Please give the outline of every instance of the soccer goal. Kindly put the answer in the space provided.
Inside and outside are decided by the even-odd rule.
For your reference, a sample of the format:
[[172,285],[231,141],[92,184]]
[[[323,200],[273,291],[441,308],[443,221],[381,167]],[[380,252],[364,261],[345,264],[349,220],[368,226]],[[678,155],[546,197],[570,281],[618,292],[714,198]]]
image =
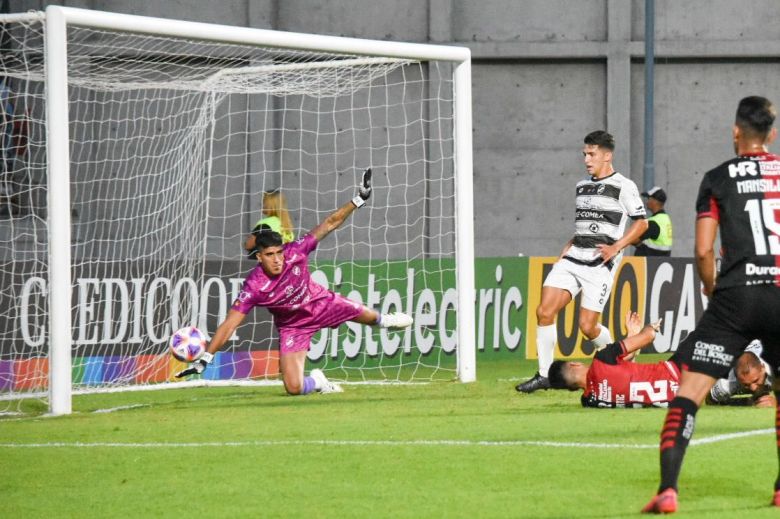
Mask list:
[[[382,312],[403,311],[415,316],[415,326],[402,332],[381,331],[351,323],[316,335],[308,359],[334,379],[350,382],[475,379],[470,54],[466,48],[342,38],[177,21],[51,6],[44,12],[0,16],[3,155],[0,183],[0,393],[0,412],[13,412],[21,396],[45,399],[53,414],[70,413],[73,392],[169,387],[181,365],[168,354],[167,342],[173,329],[192,324],[211,334],[227,312],[253,262],[246,258],[242,242],[261,215],[263,193],[279,191],[285,196],[296,234],[300,236],[352,197],[362,169],[373,168],[374,190],[369,203],[319,245],[312,267],[316,281]],[[270,315],[257,309],[200,378],[200,383],[271,381],[278,378],[278,349]]]

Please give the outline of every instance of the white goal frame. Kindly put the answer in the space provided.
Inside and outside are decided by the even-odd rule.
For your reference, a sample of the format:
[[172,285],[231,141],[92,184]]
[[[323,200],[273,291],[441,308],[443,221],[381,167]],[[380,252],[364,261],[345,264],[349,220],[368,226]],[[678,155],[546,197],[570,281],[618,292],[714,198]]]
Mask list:
[[267,46],[295,50],[313,50],[357,55],[447,61],[454,64],[455,175],[456,221],[457,353],[457,375],[462,383],[476,380],[476,369],[474,293],[474,259],[471,82],[471,58],[469,49],[461,47],[369,40],[276,31],[128,15],[49,5],[45,11],[46,42],[45,47],[47,146],[49,249],[49,409],[53,415],[69,414],[72,410],[71,340],[71,240],[69,142],[67,27],[73,26],[133,32],[161,36],[170,36],[217,42]]

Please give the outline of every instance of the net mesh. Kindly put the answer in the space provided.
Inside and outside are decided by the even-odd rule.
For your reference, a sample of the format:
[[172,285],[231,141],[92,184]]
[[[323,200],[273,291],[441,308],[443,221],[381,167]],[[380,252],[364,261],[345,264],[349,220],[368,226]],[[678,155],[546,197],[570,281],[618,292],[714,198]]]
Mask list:
[[[72,27],[67,30],[70,134],[73,380],[76,389],[165,385],[182,366],[167,353],[167,339],[176,328],[192,324],[211,334],[224,317],[253,263],[245,257],[242,242],[262,213],[264,192],[280,192],[285,197],[295,237],[302,236],[353,196],[363,168],[372,167],[374,191],[369,203],[323,241],[310,258],[314,279],[332,290],[383,312],[404,311],[416,317],[414,328],[393,333],[352,323],[315,334],[308,359],[334,379],[407,381],[455,377],[455,236],[452,68],[446,63],[297,51]],[[44,391],[48,385],[47,227],[46,192],[46,134],[42,15],[0,24],[2,53],[0,59],[2,162],[0,176],[0,396],[13,403],[12,397]],[[270,314],[255,308],[203,375],[210,380],[277,379],[279,354]]]

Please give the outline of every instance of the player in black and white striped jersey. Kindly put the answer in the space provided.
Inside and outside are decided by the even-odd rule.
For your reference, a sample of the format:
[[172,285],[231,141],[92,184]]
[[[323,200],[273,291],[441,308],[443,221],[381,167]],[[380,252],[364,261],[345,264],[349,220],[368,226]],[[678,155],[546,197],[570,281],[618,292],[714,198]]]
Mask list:
[[537,351],[540,369],[533,378],[516,386],[517,391],[528,393],[550,387],[547,376],[557,339],[555,319],[560,310],[582,291],[579,329],[600,349],[613,342],[609,329],[599,323],[601,313],[612,288],[614,271],[622,256],[623,249],[638,239],[647,228],[645,209],[635,183],[613,169],[612,161],[615,145],[613,136],[605,131],[593,131],[585,137],[583,150],[584,162],[590,177],[577,183],[576,191],[575,235],[564,247],[558,260],[544,282],[540,304],[537,309]]

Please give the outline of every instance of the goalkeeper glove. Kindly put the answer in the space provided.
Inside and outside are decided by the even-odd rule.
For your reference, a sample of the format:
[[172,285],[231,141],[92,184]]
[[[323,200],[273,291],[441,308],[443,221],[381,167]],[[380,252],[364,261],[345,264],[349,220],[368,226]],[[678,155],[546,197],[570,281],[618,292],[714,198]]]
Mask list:
[[199,359],[191,363],[189,367],[175,374],[175,378],[180,378],[196,374],[202,374],[208,365],[213,359],[214,355],[206,351]]
[[372,190],[371,184],[372,172],[371,168],[367,168],[363,173],[361,182],[358,186],[358,195],[353,198],[352,201],[356,208],[360,208],[364,205],[366,200],[370,197]]

